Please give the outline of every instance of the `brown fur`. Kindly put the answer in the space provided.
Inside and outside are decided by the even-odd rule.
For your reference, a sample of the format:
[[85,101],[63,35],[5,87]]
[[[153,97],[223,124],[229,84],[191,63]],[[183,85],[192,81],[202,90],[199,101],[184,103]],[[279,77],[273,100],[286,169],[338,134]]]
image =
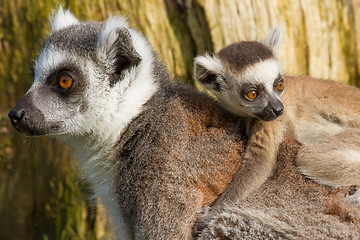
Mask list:
[[[304,139],[304,144],[313,139],[308,140],[300,134],[305,131],[308,132],[307,128],[313,130],[313,125],[307,125],[307,122],[313,122],[316,124],[322,124],[320,121],[351,127],[360,128],[360,91],[358,88],[338,83],[333,81],[316,79],[309,77],[285,77],[285,91],[282,97],[286,110],[287,120],[291,119],[292,121],[287,123],[289,124],[288,132],[296,138]],[[294,121],[294,119],[300,119],[308,121],[306,122],[302,122]]]
[[[192,227],[197,219],[199,210],[204,206],[211,205],[231,181],[240,166],[243,151],[242,126],[241,120],[222,109],[209,98],[186,88],[178,87],[160,91],[146,105],[143,112],[131,123],[123,134],[117,146],[119,159],[116,168],[116,185],[119,190],[118,201],[123,208],[126,220],[136,229],[135,239],[157,239],[161,236],[170,239],[185,239],[189,237]],[[234,213],[247,216],[247,233],[251,237],[253,232],[266,232],[273,236],[318,236],[339,236],[345,232],[350,236],[358,237],[359,222],[344,222],[340,216],[353,215],[356,220],[359,213],[329,188],[303,178],[297,170],[293,162],[300,145],[289,139],[280,149],[276,173],[259,190],[248,198]],[[206,234],[206,229],[211,228],[211,224],[199,229]],[[260,220],[264,214],[270,221]],[[325,212],[330,204],[334,210]],[[249,211],[257,211],[252,215],[248,215]],[[333,229],[330,234],[326,235],[329,228]],[[226,207],[222,212],[226,214]],[[216,214],[211,217],[221,216]],[[236,237],[242,237],[240,233]]]
[[[197,223],[197,228],[203,219],[201,218],[206,218],[206,224],[201,227],[197,239],[300,239],[358,239],[360,236],[360,223],[359,219],[360,213],[359,209],[345,200],[345,196],[351,189],[347,187],[338,189],[317,184],[301,175],[297,170],[295,163],[296,155],[300,148],[299,144],[289,138],[285,138],[285,143],[281,144],[274,174],[256,191],[240,204],[236,206],[227,206],[219,211],[221,212],[214,214],[202,216]],[[257,224],[253,224],[253,231],[251,235],[249,232],[241,232],[240,229],[245,229],[248,223],[253,221],[258,220]],[[270,228],[277,231],[264,231]],[[231,223],[237,223],[233,226]],[[260,231],[261,235],[257,235]]]
[[287,133],[302,143],[306,145],[300,152],[297,158],[297,165],[303,173],[321,183],[335,186],[344,185],[360,185],[360,162],[353,156],[348,156],[349,151],[355,151],[359,157],[360,155],[360,89],[327,80],[314,79],[309,77],[289,77],[285,79],[286,90],[282,98],[285,108],[285,114],[278,120],[283,121]]
[[[360,223],[358,220],[354,222],[344,220],[344,217],[340,216],[353,215],[352,219],[358,219],[359,215],[359,210],[354,208],[351,204],[346,202],[345,197],[345,192],[350,189],[346,188],[339,190],[317,184],[307,179],[300,175],[295,166],[295,158],[300,146],[294,142],[287,139],[287,145],[282,144],[277,161],[277,170],[271,178],[264,184],[262,188],[246,200],[247,204],[250,204],[258,209],[265,209],[265,211],[272,211],[271,215],[293,226],[298,230],[302,229],[303,233],[312,238],[323,239],[332,237],[337,238],[341,236],[352,236],[353,239],[360,237]],[[333,209],[337,209],[336,211],[328,210],[331,204]],[[307,228],[310,232],[306,233]]]
[[234,43],[219,51],[217,55],[218,57],[228,63],[231,68],[236,71],[241,71],[248,66],[257,62],[264,60],[269,59],[273,57],[273,50],[269,47],[264,47],[264,44],[254,41],[245,41],[240,43]]
[[226,204],[230,204],[245,198],[253,191],[261,187],[261,186],[272,174],[276,164],[276,158],[279,146],[282,141],[284,133],[283,127],[281,121],[270,122],[262,121],[257,119],[253,119],[251,125],[251,135],[246,147],[246,152],[244,153],[243,164],[233,179],[232,184],[229,185],[224,194],[223,193],[213,206],[217,207]]
[[213,100],[206,96],[190,89],[181,87],[171,88],[159,90],[146,105],[143,111],[127,128],[122,135],[117,147],[119,159],[116,169],[116,184],[119,191],[119,203],[123,208],[126,219],[136,230],[135,239],[158,239],[161,235],[167,239],[186,239],[191,235],[190,231],[196,220],[196,213],[202,206],[212,204],[224,190],[241,164],[241,157],[243,153],[242,129],[240,120],[219,107]]
[[226,203],[231,203],[247,197],[247,195],[261,186],[272,174],[276,160],[276,154],[285,132],[305,145],[310,144],[301,150],[297,159],[298,166],[304,174],[322,183],[335,186],[360,184],[360,162],[344,159],[333,153],[339,151],[356,150],[360,157],[360,130],[356,129],[360,127],[360,89],[327,80],[316,79],[308,77],[284,77],[286,91],[281,98],[285,109],[284,114],[274,121],[268,122],[254,119],[251,129],[251,135],[244,157],[244,165],[240,169],[233,180],[233,184],[229,185],[225,192],[216,202],[216,207]]

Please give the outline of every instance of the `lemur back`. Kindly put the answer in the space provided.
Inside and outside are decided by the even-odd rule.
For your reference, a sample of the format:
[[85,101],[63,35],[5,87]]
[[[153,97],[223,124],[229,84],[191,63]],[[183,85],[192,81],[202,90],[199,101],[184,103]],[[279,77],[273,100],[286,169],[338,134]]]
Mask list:
[[[323,151],[320,141],[339,134],[338,138],[334,137],[333,141],[343,141],[349,134],[340,134],[347,131],[353,131],[360,128],[360,90],[355,87],[348,86],[331,81],[304,77],[283,77],[276,51],[282,38],[284,26],[283,25],[274,29],[264,41],[239,42],[226,47],[213,56],[206,55],[195,58],[194,71],[195,80],[218,98],[220,104],[231,112],[248,119],[247,130],[249,138],[242,166],[231,184],[217,202],[227,201],[232,202],[236,198],[241,199],[260,187],[272,173],[274,169],[278,147],[286,133],[301,143],[307,145],[300,153],[297,162],[300,170],[308,176],[322,183],[332,185],[352,185],[360,184],[360,144],[353,144],[346,149],[337,148],[320,157],[316,157]],[[331,157],[334,151],[352,152],[344,155],[344,159],[335,159]],[[359,134],[351,134],[352,138],[360,138]],[[316,142],[316,149],[310,147]],[[283,95],[284,85],[286,90]],[[330,160],[333,164],[329,165]]]
[[355,128],[360,128],[360,89],[355,87],[342,84],[334,81],[311,78],[312,77],[285,77],[286,89],[282,99],[285,106],[286,112],[284,117],[287,125],[287,133],[294,138],[303,144],[307,145],[325,138],[336,135],[348,129]]
[[308,77],[285,77],[286,90],[282,98],[285,109],[284,119],[282,120],[287,128],[286,133],[305,145],[299,152],[297,159],[297,165],[302,173],[311,178],[323,184],[334,186],[360,185],[360,89],[355,87],[328,80],[316,79]]
[[[153,226],[161,226],[162,231],[166,232],[165,236],[171,236],[171,239],[187,239],[186,233],[191,234],[190,230],[195,222],[200,207],[211,205],[224,190],[241,164],[241,155],[243,151],[241,124],[235,116],[227,113],[205,96],[183,87],[177,89],[173,87],[163,89],[150,100],[142,113],[129,125],[125,134],[121,136],[120,140],[116,146],[120,160],[116,165],[116,185],[119,190],[118,200],[124,207],[126,216],[132,216],[135,211],[139,214],[129,219],[140,226],[139,236],[148,236],[148,239],[156,239],[160,234]],[[173,219],[169,223],[170,215],[175,215],[177,219]],[[232,129],[236,124],[240,124],[239,129]],[[208,141],[213,141],[209,146]],[[150,142],[152,147],[147,147]],[[224,148],[225,144],[229,148]],[[138,194],[142,192],[147,194]]]

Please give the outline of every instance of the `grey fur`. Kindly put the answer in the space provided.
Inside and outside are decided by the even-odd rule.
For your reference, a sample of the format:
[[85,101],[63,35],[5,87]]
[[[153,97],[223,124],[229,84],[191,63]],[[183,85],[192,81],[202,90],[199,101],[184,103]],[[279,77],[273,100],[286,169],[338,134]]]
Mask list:
[[57,49],[73,52],[80,56],[93,59],[94,61],[96,58],[96,53],[97,47],[98,37],[102,28],[104,27],[104,23],[90,22],[80,22],[79,24],[73,25],[55,32],[52,32],[50,36],[45,41],[42,48],[45,49],[51,46]]
[[[119,202],[124,206],[125,214],[133,226],[140,226],[136,237],[150,239],[183,239],[187,238],[186,234],[194,222],[199,202],[196,191],[189,191],[192,185],[201,184],[202,180],[200,176],[210,181],[206,184],[213,184],[210,179],[214,179],[219,175],[227,174],[226,162],[222,167],[218,166],[224,161],[222,147],[231,143],[229,137],[241,139],[241,129],[233,129],[236,120],[233,116],[228,115],[216,106],[211,107],[212,101],[201,95],[194,95],[192,90],[181,87],[168,86],[163,88],[147,103],[143,113],[136,118],[127,128],[116,147],[119,151],[118,155],[121,160],[117,162],[116,181],[119,192]],[[214,122],[201,123],[204,129],[197,129],[202,133],[197,137],[187,134],[193,126],[189,125],[189,121],[204,110],[208,111]],[[223,119],[227,123],[218,130],[217,118]],[[161,228],[166,234],[160,232],[153,226],[162,226]],[[208,137],[214,134],[218,135],[217,139]],[[189,111],[186,115],[178,114],[183,111]],[[174,214],[178,217],[169,217]]]
[[[9,114],[9,116],[12,121],[12,123],[17,130],[27,135],[35,136],[38,135],[43,135],[48,133],[49,129],[56,128],[56,125],[50,126],[44,123],[45,118],[43,114],[33,105],[31,93],[28,93],[22,97],[20,101],[12,110]],[[32,114],[25,114],[24,109],[26,109]]]

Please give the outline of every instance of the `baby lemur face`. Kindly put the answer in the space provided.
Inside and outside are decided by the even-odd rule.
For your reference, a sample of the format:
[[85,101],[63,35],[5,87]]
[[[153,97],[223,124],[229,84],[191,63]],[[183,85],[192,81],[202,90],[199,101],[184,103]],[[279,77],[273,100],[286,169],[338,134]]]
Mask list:
[[247,41],[232,44],[220,50],[217,55],[211,56],[207,54],[195,58],[194,75],[196,81],[207,90],[214,94],[225,108],[236,115],[248,117],[254,117],[262,120],[269,121],[274,120],[283,113],[283,105],[280,98],[284,90],[284,82],[282,77],[280,64],[277,58],[275,50],[282,34],[282,26],[278,26],[263,42],[255,41]]

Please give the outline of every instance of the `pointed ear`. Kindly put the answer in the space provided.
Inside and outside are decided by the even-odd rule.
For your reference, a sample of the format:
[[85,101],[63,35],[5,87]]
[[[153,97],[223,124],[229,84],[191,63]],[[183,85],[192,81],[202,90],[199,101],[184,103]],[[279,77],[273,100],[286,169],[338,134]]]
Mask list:
[[141,61],[141,57],[135,49],[133,45],[132,38],[131,34],[124,19],[115,17],[110,17],[105,24],[104,28],[101,32],[98,39],[97,46],[97,56],[100,62],[105,68],[107,74],[111,76],[110,81],[111,86],[120,80],[121,76],[124,72],[132,67],[137,66]]
[[79,23],[78,19],[74,16],[73,16],[69,10],[63,10],[62,6],[61,5],[55,14],[55,11],[53,11],[53,13],[50,17],[50,31],[53,32],[63,29],[69,26],[74,25]]
[[267,37],[263,41],[263,43],[273,49],[277,50],[281,43],[284,35],[286,24],[284,23],[277,25],[274,29],[270,31]]
[[208,90],[212,92],[221,92],[223,88],[224,84],[224,78],[222,74],[222,69],[223,67],[220,59],[215,56],[211,56],[207,54],[203,55],[205,56],[199,56],[194,59],[194,79],[202,86]]

